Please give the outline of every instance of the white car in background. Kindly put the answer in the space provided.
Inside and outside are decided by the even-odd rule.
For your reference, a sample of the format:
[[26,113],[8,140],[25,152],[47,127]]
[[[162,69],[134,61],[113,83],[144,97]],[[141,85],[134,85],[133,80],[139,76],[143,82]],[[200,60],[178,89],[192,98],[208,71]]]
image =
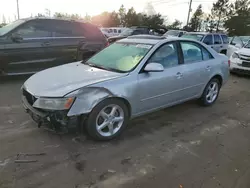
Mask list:
[[245,45],[247,44],[250,39],[250,36],[233,36],[235,37],[230,37],[230,40],[227,52],[227,56],[230,58],[233,53],[241,48]]
[[110,37],[117,36],[122,33],[125,29],[128,29],[124,27],[111,27],[109,28],[100,28],[100,29],[104,35],[108,38]]
[[[250,74],[250,39],[243,47],[233,52],[230,58],[231,63],[230,67],[230,71],[232,72],[236,72]],[[240,44],[236,44],[236,46],[238,45]]]

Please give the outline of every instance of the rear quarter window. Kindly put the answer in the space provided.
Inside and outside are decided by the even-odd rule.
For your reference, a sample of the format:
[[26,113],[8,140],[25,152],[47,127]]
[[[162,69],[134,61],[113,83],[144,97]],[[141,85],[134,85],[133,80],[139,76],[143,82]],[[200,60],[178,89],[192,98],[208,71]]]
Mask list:
[[226,44],[230,43],[229,42],[229,38],[225,35],[221,35],[223,43]]

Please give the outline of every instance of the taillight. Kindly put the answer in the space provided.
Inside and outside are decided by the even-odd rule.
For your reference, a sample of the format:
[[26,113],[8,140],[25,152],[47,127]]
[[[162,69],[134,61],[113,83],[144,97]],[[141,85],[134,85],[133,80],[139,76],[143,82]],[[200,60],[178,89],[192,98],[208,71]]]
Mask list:
[[107,40],[106,47],[110,45],[110,44]]

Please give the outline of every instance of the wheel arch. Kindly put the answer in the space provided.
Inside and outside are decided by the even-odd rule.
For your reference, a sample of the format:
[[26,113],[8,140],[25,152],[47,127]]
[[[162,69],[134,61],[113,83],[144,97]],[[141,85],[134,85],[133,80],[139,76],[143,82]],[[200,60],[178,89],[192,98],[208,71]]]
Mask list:
[[131,117],[131,115],[132,111],[130,102],[124,97],[122,96],[118,96],[109,91],[108,89],[99,87],[94,87],[90,88],[87,88],[87,90],[84,90],[80,91],[74,102],[67,115],[68,116],[77,116],[90,113],[94,107],[100,103],[101,102],[108,99],[115,99],[123,101],[124,103],[128,108],[129,113],[129,117]]
[[223,83],[223,79],[221,75],[219,74],[217,74],[213,76],[209,81],[210,81],[215,78],[219,80],[220,84],[221,87]]

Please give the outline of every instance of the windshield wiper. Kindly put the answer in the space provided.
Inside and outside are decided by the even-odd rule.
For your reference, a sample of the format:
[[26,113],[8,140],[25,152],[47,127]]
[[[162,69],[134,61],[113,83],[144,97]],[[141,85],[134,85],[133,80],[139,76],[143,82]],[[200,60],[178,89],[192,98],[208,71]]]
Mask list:
[[97,68],[110,71],[121,73],[125,73],[125,71],[123,71],[113,68],[103,66],[94,64],[90,62],[83,62],[83,64],[89,65],[91,67]]

